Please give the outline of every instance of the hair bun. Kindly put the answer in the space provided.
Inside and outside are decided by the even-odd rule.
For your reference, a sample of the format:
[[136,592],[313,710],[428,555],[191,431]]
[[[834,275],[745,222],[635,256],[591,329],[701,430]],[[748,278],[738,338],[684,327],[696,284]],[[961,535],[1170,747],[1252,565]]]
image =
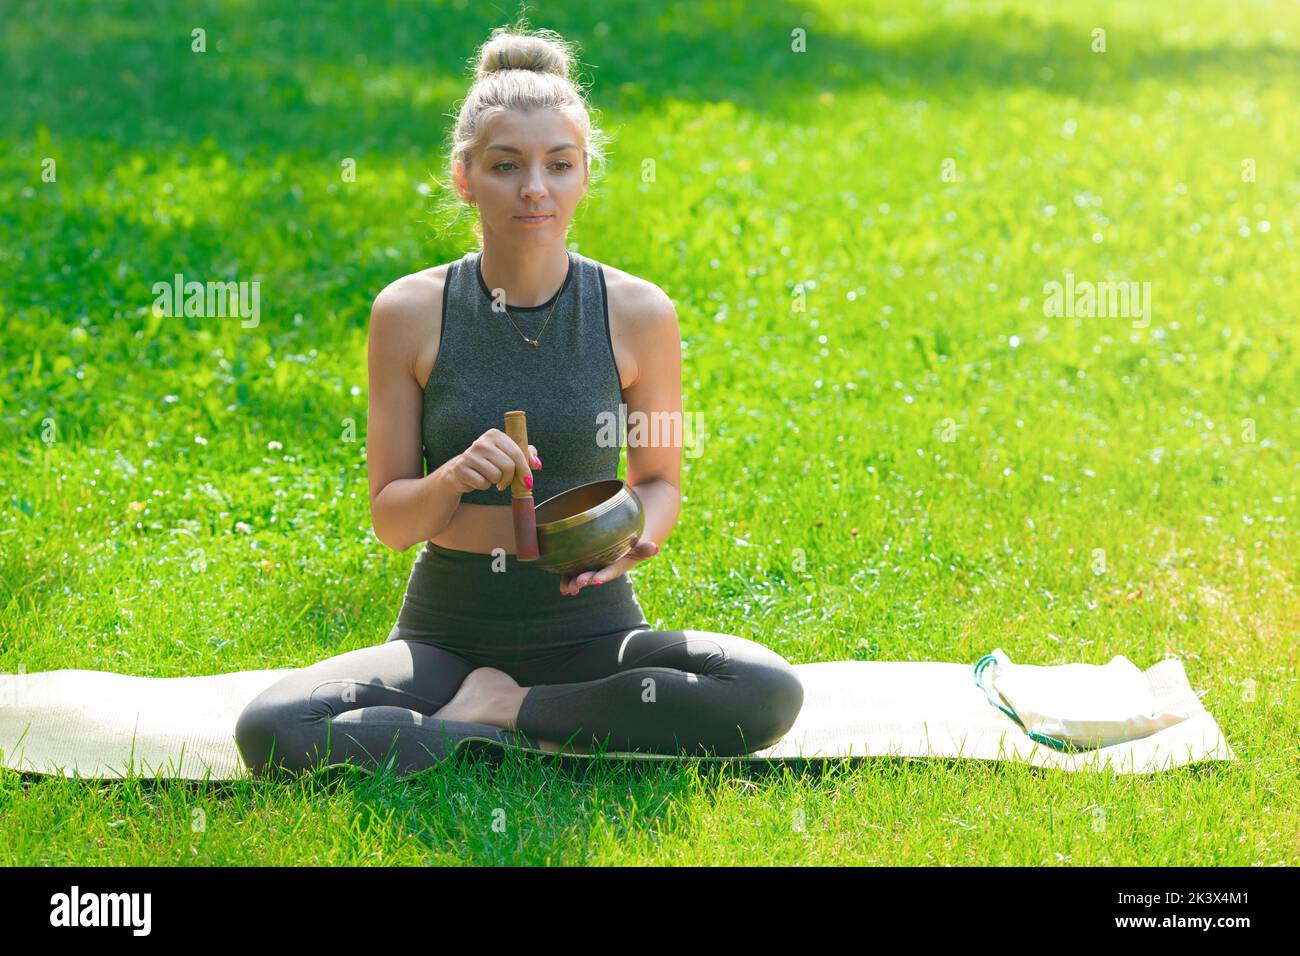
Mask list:
[[521,34],[505,32],[497,32],[481,47],[475,73],[476,79],[480,79],[490,74],[511,69],[516,69],[555,74],[566,77],[570,76],[571,58],[564,46],[540,34]]

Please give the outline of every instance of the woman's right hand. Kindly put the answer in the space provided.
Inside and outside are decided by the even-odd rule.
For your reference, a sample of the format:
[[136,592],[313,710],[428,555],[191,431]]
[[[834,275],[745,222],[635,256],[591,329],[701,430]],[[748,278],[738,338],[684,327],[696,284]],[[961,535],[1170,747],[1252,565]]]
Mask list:
[[507,490],[518,473],[526,487],[533,488],[532,468],[541,468],[541,462],[533,445],[527,447],[532,464],[526,461],[517,443],[501,429],[491,428],[478,437],[470,447],[449,462],[449,471],[454,485],[461,494],[477,490],[485,490],[495,485],[501,491]]

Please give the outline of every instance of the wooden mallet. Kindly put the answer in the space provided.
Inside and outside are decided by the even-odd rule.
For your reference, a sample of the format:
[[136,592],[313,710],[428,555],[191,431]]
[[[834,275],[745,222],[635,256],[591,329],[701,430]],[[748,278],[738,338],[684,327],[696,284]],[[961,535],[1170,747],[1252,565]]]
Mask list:
[[[521,561],[533,561],[539,557],[534,498],[531,490],[524,485],[521,475],[516,474],[511,483],[513,520],[517,559]],[[529,458],[529,451],[525,411],[513,410],[505,412],[505,432],[518,446],[527,462]]]

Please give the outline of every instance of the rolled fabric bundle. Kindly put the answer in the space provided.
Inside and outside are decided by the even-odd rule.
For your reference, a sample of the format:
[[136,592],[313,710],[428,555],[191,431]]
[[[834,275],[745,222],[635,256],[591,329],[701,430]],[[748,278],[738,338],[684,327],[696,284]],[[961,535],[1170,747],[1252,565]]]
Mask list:
[[1135,664],[1120,654],[1104,665],[1077,663],[1058,665],[1015,665],[999,647],[974,664],[974,678],[991,704],[1020,724],[1032,739],[1061,750],[1087,750],[1139,739],[1190,718],[1189,711],[1163,706],[1153,694],[1148,680]]

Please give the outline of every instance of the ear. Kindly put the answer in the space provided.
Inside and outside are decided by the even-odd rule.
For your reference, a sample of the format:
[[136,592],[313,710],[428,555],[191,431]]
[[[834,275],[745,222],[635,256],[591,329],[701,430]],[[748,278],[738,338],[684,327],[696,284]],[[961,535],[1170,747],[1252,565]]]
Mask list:
[[460,160],[456,160],[453,164],[453,172],[456,190],[462,199],[469,202],[471,198],[464,165]]
[[581,206],[588,197],[588,193],[590,184],[590,176],[589,171],[585,165],[585,154],[584,156],[584,178],[582,191],[576,206]]

